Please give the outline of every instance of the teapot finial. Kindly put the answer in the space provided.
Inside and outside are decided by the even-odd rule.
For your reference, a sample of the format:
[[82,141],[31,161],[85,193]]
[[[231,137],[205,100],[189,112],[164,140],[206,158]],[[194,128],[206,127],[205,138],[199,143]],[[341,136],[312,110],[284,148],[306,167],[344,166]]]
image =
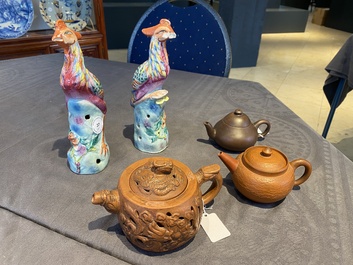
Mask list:
[[270,147],[266,147],[262,149],[261,154],[262,156],[266,157],[270,157],[272,154],[272,149]]
[[173,164],[171,160],[163,159],[158,160],[158,159],[153,161],[153,165],[151,169],[151,171],[155,173],[156,174],[163,174],[167,175],[171,173],[173,169]]
[[234,112],[235,115],[242,115],[243,113],[241,109],[236,109]]

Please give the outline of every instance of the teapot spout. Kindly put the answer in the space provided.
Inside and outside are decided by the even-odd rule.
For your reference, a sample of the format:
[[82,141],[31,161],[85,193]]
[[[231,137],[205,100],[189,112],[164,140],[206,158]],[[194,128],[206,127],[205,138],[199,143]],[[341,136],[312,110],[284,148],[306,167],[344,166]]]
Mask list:
[[99,205],[103,206],[108,212],[113,213],[118,213],[120,208],[119,195],[117,190],[103,190],[94,193],[91,200],[92,204]]
[[210,125],[212,124],[208,122],[204,122],[204,125],[206,128],[207,133],[210,138],[214,140],[216,136],[216,131],[212,125]]
[[232,173],[237,169],[239,162],[238,160],[223,152],[220,152],[218,155],[221,160],[229,170],[230,172],[231,173]]

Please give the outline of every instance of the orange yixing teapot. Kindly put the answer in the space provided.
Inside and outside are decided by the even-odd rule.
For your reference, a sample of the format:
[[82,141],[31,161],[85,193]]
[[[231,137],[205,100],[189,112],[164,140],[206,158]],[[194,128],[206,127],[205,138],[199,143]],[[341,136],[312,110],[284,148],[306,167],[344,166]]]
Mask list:
[[[269,121],[263,119],[252,123],[247,115],[243,113],[240,109],[236,109],[235,111],[225,116],[222,120],[218,121],[214,127],[208,122],[204,122],[207,132],[208,136],[216,142],[220,146],[228,150],[235,151],[243,151],[247,148],[255,144],[259,137],[264,137],[268,133],[270,129],[270,125]],[[266,124],[266,128],[264,132],[260,134],[257,130],[261,124]]]
[[[223,180],[219,172],[221,167],[215,164],[203,167],[194,174],[187,166],[177,160],[161,157],[154,157],[140,160],[127,167],[120,177],[117,189],[100,191],[93,194],[92,203],[104,206],[108,212],[117,213],[119,222],[124,233],[131,243],[146,251],[161,252],[172,250],[188,242],[198,232],[203,211],[203,205],[209,203],[217,195],[221,188]],[[203,183],[211,180],[212,184],[206,192],[202,194],[200,188]]]
[[[256,202],[265,203],[273,203],[285,198],[289,194],[293,187],[301,184],[307,180],[311,174],[312,168],[311,164],[306,159],[297,159],[289,162],[287,158],[283,153],[276,149],[264,146],[254,146],[249,148],[244,152],[239,154],[237,158],[234,158],[227,154],[222,152],[219,153],[219,157],[228,168],[232,175],[232,179],[237,190],[246,197]],[[295,170],[302,165],[305,170],[301,177],[295,180]]]

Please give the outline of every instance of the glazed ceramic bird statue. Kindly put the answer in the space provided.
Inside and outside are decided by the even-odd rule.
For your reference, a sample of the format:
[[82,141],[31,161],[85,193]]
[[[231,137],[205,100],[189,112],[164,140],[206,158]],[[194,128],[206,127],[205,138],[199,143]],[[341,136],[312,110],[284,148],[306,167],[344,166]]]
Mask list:
[[168,130],[166,124],[166,115],[164,109],[166,103],[169,99],[167,95],[168,91],[162,88],[170,70],[166,45],[166,40],[177,37],[171,26],[171,22],[166,19],[161,19],[158,25],[142,29],[142,33],[151,38],[149,49],[149,58],[142,64],[138,67],[133,76],[132,89],[132,96],[130,103],[134,110],[134,146],[141,151],[151,153],[158,153],[164,150],[168,146],[169,136]]
[[81,34],[69,28],[62,20],[57,20],[55,27],[55,31],[53,35],[52,40],[60,46],[64,51],[64,62],[60,76],[60,84],[64,92],[68,111],[70,128],[68,136],[72,146],[68,153],[68,160],[71,170],[79,174],[91,174],[96,173],[104,169],[108,162],[109,158],[109,149],[104,137],[104,120],[107,109],[106,104],[103,98],[104,94],[100,81],[85,67],[83,54],[78,41],[81,37]]
[[149,52],[149,58],[142,64],[136,70],[133,77],[132,88],[133,88],[132,93],[131,105],[134,106],[145,96],[154,91],[161,89],[164,82],[168,75],[170,70],[166,46],[166,42],[168,39],[172,39],[177,36],[171,26],[171,22],[166,19],[161,19],[158,25],[142,29],[142,31],[146,36],[151,37]]
[[84,60],[78,40],[82,37],[80,33],[73,30],[66,26],[66,24],[60,19],[56,22],[55,31],[52,40],[64,49],[65,59],[60,78],[60,83],[66,96],[66,102],[70,98],[77,98],[89,100],[91,102],[95,105],[105,114],[107,110],[105,101],[103,99],[104,93],[100,82],[94,74],[93,74],[85,67]]

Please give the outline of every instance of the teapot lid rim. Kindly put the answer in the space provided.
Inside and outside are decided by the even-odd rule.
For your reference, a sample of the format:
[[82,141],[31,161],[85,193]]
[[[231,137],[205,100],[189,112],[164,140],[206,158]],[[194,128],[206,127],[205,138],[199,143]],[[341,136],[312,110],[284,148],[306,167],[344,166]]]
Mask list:
[[252,146],[245,151],[243,155],[243,162],[249,167],[259,172],[275,174],[276,173],[280,173],[284,171],[288,168],[288,163],[289,165],[288,159],[282,152],[277,149],[271,147],[265,146]]

